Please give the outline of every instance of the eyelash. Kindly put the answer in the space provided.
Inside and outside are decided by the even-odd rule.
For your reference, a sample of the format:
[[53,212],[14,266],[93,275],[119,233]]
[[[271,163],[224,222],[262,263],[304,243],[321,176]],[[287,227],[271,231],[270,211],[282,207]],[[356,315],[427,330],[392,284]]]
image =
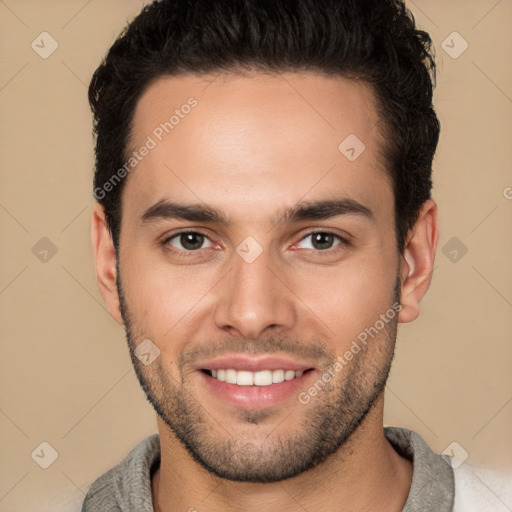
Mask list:
[[[166,250],[171,252],[176,256],[185,258],[194,256],[201,252],[204,249],[192,250],[178,250],[172,247],[169,243],[172,240],[184,234],[199,234],[211,241],[208,235],[198,230],[185,230],[174,234],[161,242],[161,244]],[[315,252],[322,256],[330,255],[343,247],[347,247],[351,245],[349,241],[338,234],[333,232],[322,230],[310,232],[304,235],[299,241],[300,242],[309,237],[319,233],[324,234],[331,235],[339,241],[340,243],[330,249],[320,250],[316,250]]]

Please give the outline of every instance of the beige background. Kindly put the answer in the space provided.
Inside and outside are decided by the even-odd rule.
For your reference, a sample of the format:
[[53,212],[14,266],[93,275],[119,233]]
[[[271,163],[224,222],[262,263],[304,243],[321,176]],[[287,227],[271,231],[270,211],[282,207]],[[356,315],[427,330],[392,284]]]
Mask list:
[[[85,91],[91,74],[127,19],[139,11],[142,0],[0,0],[1,75],[0,79],[1,141],[0,227],[2,233],[0,267],[1,346],[0,369],[0,512],[78,511],[85,492],[95,478],[119,461],[139,440],[156,431],[155,414],[141,391],[131,366],[122,329],[108,316],[96,287],[89,238],[90,215],[94,203],[91,188],[93,157],[90,114]],[[466,463],[487,468],[473,470],[494,496],[492,510],[512,510],[512,491],[494,486],[490,470],[512,470],[512,285],[512,177],[511,170],[512,52],[512,0],[417,0],[408,2],[420,26],[431,33],[437,49],[439,73],[436,103],[442,126],[441,142],[435,164],[435,198],[439,204],[441,236],[432,288],[423,303],[421,319],[400,328],[397,356],[388,388],[385,422],[417,430],[439,453],[455,441],[454,455],[461,457],[468,451]],[[41,58],[30,46],[46,30],[60,45],[48,59]],[[44,440],[58,452],[58,457],[48,469],[42,469],[31,456]],[[462,41],[449,35],[456,30],[470,46],[455,59],[441,47],[445,38],[452,54],[461,50]],[[51,240],[58,252],[45,254],[44,236]],[[461,243],[468,249],[461,258]]]

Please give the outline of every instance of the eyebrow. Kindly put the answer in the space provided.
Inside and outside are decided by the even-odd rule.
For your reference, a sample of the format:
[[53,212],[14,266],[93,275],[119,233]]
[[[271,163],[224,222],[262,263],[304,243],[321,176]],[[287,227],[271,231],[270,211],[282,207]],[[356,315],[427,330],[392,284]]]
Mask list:
[[[303,201],[279,213],[271,219],[271,224],[275,227],[279,225],[297,223],[302,221],[323,220],[343,215],[356,215],[374,222],[375,216],[371,209],[350,198],[343,197],[339,198],[314,201]],[[203,203],[185,204],[166,199],[162,199],[146,210],[141,216],[142,224],[165,220],[176,219],[194,222],[204,222],[222,225],[228,227],[233,223],[221,212]]]

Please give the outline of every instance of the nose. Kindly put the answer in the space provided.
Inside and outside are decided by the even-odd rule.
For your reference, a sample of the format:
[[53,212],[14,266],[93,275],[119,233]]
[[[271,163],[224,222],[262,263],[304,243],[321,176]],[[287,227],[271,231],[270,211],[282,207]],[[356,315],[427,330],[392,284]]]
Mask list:
[[217,302],[215,310],[215,323],[218,328],[235,333],[249,339],[257,339],[264,331],[272,329],[279,332],[283,332],[293,327],[296,317],[296,308],[292,291],[286,285],[286,281],[282,271],[272,264],[269,251],[263,251],[255,260],[249,263],[236,253],[233,256],[233,263],[230,271],[222,281],[222,285],[216,288],[217,292]]

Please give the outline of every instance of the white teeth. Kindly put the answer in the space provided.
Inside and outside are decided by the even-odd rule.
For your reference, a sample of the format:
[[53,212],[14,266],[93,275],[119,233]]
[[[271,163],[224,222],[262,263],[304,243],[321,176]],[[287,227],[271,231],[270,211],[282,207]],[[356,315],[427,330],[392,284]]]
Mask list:
[[272,373],[272,382],[275,383],[280,383],[284,381],[284,370],[280,370],[282,369],[278,370],[274,370]]
[[237,383],[237,374],[236,370],[232,369],[226,369],[225,374],[225,382],[235,384]]
[[248,385],[253,385],[254,383],[254,376],[252,372],[248,371],[240,371],[236,372],[235,370],[232,371],[237,373],[236,378],[236,384],[245,386]]
[[264,371],[255,372],[254,375],[254,384],[260,386],[267,386],[271,384],[272,384],[273,380],[272,379],[272,371],[268,370],[264,370]]
[[228,383],[243,386],[257,385],[258,386],[268,386],[272,384],[280,383],[286,380],[288,381],[301,376],[305,373],[301,370],[296,371],[279,369],[277,370],[264,370],[256,372],[252,372],[248,371],[231,369],[220,369],[216,370],[211,370],[212,376],[218,380]]
[[285,380],[293,380],[291,379],[295,378],[295,372],[292,370],[287,370],[284,375]]

